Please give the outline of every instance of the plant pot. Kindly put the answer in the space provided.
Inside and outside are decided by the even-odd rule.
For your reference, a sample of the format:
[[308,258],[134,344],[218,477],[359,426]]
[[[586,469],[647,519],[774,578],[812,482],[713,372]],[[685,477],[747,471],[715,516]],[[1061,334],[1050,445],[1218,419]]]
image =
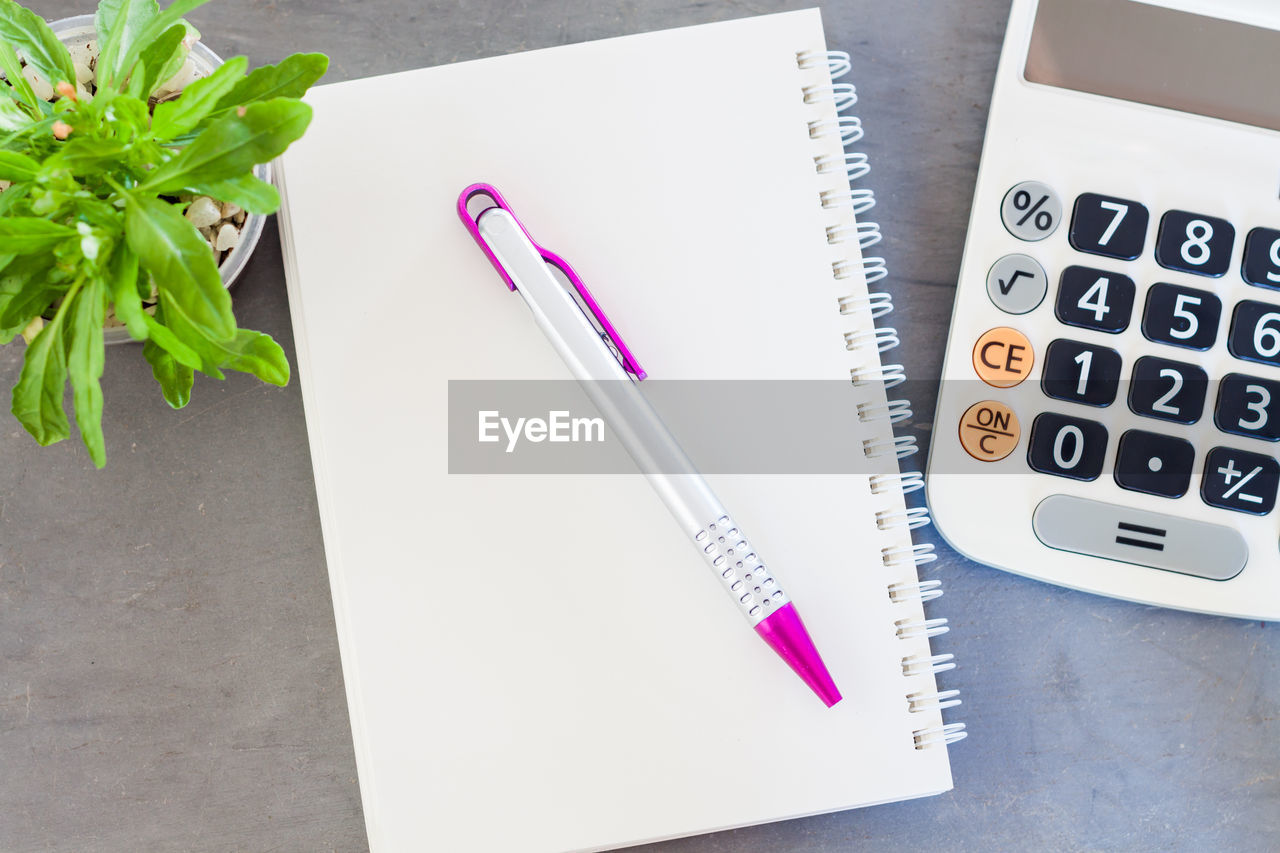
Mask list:
[[[246,214],[238,245],[229,251],[219,264],[219,270],[224,287],[230,288],[242,272],[261,237],[265,224],[265,215]],[[63,43],[69,45],[81,40],[89,41],[96,38],[93,14],[84,14],[50,22],[50,27]],[[201,42],[197,41],[191,48],[190,57],[198,77],[205,77],[224,62],[221,58]],[[122,326],[108,326],[104,332],[104,343],[113,344],[133,342],[127,330]],[[270,163],[255,166],[254,175],[265,182],[272,182],[272,171]]]

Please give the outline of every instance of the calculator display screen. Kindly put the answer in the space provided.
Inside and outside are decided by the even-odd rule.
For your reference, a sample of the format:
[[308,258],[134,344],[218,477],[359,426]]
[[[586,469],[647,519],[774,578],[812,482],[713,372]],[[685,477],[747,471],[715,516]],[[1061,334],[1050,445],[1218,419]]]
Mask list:
[[1127,0],[1039,0],[1024,76],[1029,81],[1280,131],[1280,31]]

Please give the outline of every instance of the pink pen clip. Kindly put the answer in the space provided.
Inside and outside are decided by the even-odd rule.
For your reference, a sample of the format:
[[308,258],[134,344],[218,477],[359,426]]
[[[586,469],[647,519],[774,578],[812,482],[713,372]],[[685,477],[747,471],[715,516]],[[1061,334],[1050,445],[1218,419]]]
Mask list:
[[633,355],[622,337],[580,277],[564,259],[544,248],[534,240],[495,187],[485,183],[476,183],[463,190],[458,199],[457,206],[458,215],[466,228],[510,290],[515,291],[517,286],[480,233],[478,222],[479,213],[473,216],[469,209],[470,201],[479,196],[486,196],[497,207],[509,213],[541,256],[547,263],[561,271],[569,279],[586,311],[595,320],[594,324],[608,345],[615,351],[625,370],[639,381],[648,376]]

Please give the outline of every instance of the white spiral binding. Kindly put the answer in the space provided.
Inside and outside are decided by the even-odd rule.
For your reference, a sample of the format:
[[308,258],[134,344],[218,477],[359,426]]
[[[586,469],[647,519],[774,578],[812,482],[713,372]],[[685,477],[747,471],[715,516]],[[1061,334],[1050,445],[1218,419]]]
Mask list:
[[868,312],[873,320],[892,312],[893,308],[892,295],[886,292],[876,292],[863,296],[848,296],[840,297],[838,301],[839,309],[841,314],[850,314]]
[[949,723],[945,725],[914,731],[915,749],[924,749],[938,744],[947,745],[960,741],[967,737],[964,723]]
[[905,370],[901,364],[878,364],[876,365],[864,365],[850,370],[852,383],[856,386],[860,386],[876,382],[882,383],[887,391],[906,381]]
[[893,583],[887,587],[890,600],[896,603],[911,601],[925,602],[941,597],[944,592],[941,581],[934,579],[925,581]]
[[874,191],[866,188],[847,189],[823,190],[819,195],[819,199],[824,209],[831,209],[846,204],[851,204],[855,216],[861,215],[874,207],[876,203]]
[[887,421],[891,424],[896,424],[911,418],[913,414],[910,402],[906,400],[891,400],[884,403],[876,402],[862,402],[857,404],[857,411],[860,422],[867,423]]
[[[828,244],[856,243],[861,251],[882,242],[879,224],[857,220],[876,205],[872,189],[839,187],[821,190],[818,199],[823,210],[846,211],[846,220],[826,227]],[[915,605],[893,623],[895,636],[905,641],[927,641],[950,630],[946,619],[920,616],[920,605],[944,594],[940,580],[915,580],[898,580],[885,586],[892,606]],[[877,355],[849,372],[854,386],[880,383],[887,390],[903,383],[907,377],[901,364],[882,364],[878,356],[901,343],[893,327],[870,327],[844,332],[846,348],[851,351],[875,349]],[[852,70],[849,54],[841,52],[806,51],[795,54],[799,69],[813,71],[826,68],[830,80],[801,87],[805,104],[831,103],[838,114],[857,103],[857,89],[851,84],[830,82]],[[863,139],[864,126],[857,116],[840,115],[808,121],[808,135],[828,146],[837,138],[842,149]],[[825,176],[844,174],[850,183],[868,174],[871,166],[866,154],[847,150],[838,154],[828,148],[813,158],[816,171]],[[832,261],[832,277],[836,282],[861,277],[869,285],[882,280],[889,274],[883,257],[863,257],[859,260],[839,259]],[[925,543],[882,547],[882,561],[887,571],[914,568],[937,560],[933,544]],[[865,315],[873,322],[889,314],[895,306],[888,292],[839,297],[838,310],[842,316]],[[874,400],[857,403],[859,421],[898,424],[913,417],[908,400]],[[932,522],[925,507],[879,510],[874,516],[879,530],[916,530]],[[925,487],[920,472],[872,474],[869,487],[873,495],[909,494]],[[953,654],[913,654],[902,656],[901,667],[905,678],[940,674],[956,667]],[[919,450],[914,435],[862,440],[863,452],[868,459],[910,456]],[[910,713],[938,712],[961,704],[957,689],[932,692],[919,690],[904,694]],[[964,723],[940,723],[912,731],[917,750],[956,742],[967,736]],[[846,221],[851,207],[855,223]]]
[[935,546],[930,543],[921,543],[910,547],[900,546],[889,548],[882,548],[882,560],[885,566],[890,567],[905,565],[909,563],[917,567],[934,561],[938,558],[934,552]]
[[958,698],[960,691],[956,690],[948,690],[932,693],[917,692],[907,695],[909,713],[918,713],[933,710],[940,710],[961,705],[962,701]]
[[870,487],[872,494],[883,494],[892,492],[895,488],[905,495],[925,488],[922,472],[907,472],[894,474],[877,474],[870,477]]

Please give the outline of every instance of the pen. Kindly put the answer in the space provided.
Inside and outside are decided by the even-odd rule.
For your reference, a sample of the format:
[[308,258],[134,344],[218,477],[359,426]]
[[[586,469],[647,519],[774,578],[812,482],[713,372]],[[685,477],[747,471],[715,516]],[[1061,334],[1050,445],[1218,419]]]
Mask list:
[[[576,273],[564,260],[535,243],[495,188],[485,183],[468,186],[458,198],[458,216],[510,289],[521,295],[539,326],[688,537],[693,542],[753,628],[829,708],[842,698],[791,601],[637,386],[647,376],[611,322]],[[565,288],[550,270],[559,268],[574,289]],[[473,201],[480,212],[472,215]]]

